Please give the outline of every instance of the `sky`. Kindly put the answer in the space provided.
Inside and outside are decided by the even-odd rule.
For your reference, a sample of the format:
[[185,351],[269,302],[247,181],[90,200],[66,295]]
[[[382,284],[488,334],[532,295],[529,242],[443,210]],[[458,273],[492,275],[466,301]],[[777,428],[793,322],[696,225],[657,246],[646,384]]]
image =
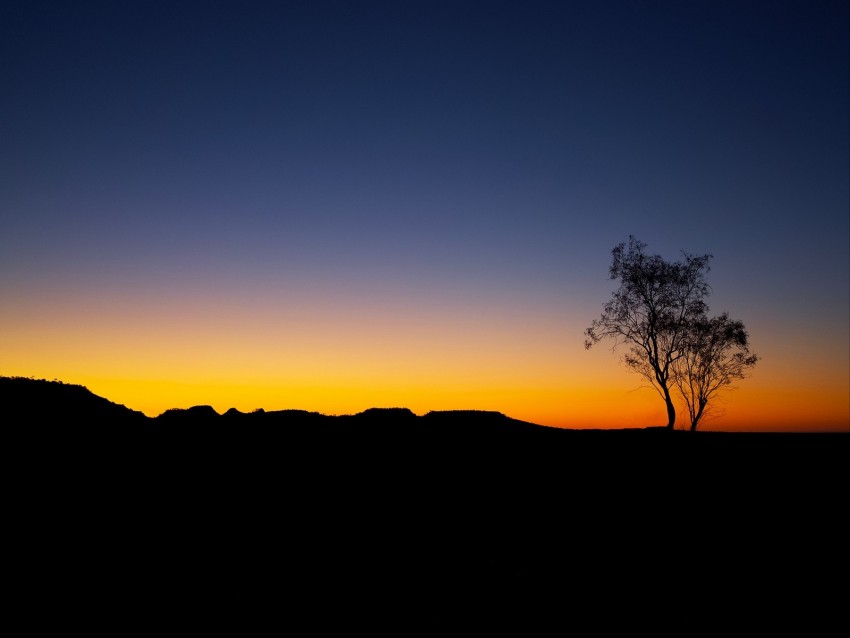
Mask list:
[[759,361],[749,376],[717,400],[718,415],[700,427],[715,430],[850,430],[850,7],[846,0],[485,2],[90,1],[29,1],[0,6],[0,375],[62,380],[154,417],[169,408],[299,409],[348,415],[373,407],[406,407],[418,414],[451,409],[492,410],[535,423],[569,428],[640,427],[666,424],[664,403],[607,343],[584,349],[584,332],[618,285],[607,276],[613,247],[633,235],[669,261],[689,254],[711,254],[709,309],[743,321]]

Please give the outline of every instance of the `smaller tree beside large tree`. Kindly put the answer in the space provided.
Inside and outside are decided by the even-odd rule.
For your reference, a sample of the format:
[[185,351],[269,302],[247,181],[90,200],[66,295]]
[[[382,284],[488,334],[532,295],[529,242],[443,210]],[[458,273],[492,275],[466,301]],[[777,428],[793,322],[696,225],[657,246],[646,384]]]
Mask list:
[[745,378],[747,371],[755,365],[760,357],[750,352],[748,334],[743,322],[730,318],[726,312],[714,318],[700,317],[688,326],[686,344],[682,354],[673,364],[673,378],[686,406],[690,420],[690,430],[694,432],[703,421],[720,414],[711,404],[720,390],[729,389],[734,381]]

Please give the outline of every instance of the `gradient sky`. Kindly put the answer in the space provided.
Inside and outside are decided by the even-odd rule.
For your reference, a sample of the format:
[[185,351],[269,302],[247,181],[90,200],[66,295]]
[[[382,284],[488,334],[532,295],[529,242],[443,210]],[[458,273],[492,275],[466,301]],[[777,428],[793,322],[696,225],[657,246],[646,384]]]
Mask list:
[[583,333],[617,285],[607,278],[612,248],[633,234],[666,259],[711,252],[711,313],[727,312],[746,323],[759,363],[719,404],[726,412],[703,429],[850,430],[850,6],[845,0],[493,2],[44,1],[3,2],[0,16],[0,375],[64,380],[154,417],[168,408],[208,404],[218,411],[298,408],[340,415],[377,407],[496,410],[519,419],[571,428],[661,425],[667,421],[662,400],[628,371],[606,343],[585,351]]

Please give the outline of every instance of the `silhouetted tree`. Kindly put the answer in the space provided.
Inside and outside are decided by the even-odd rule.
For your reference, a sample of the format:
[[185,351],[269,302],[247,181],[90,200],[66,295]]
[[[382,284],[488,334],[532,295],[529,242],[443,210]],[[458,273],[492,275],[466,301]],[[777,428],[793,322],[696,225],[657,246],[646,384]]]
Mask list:
[[668,416],[667,428],[674,429],[676,414],[672,394],[675,385],[672,377],[674,363],[683,356],[690,333],[689,326],[706,315],[707,308],[704,298],[711,292],[704,276],[709,269],[710,255],[695,256],[683,252],[683,261],[670,262],[657,255],[648,255],[644,250],[647,245],[630,235],[628,242],[619,243],[612,251],[613,259],[609,271],[611,280],[620,280],[620,286],[604,306],[602,314],[585,331],[585,347],[589,348],[605,338],[613,338],[615,350],[621,344],[629,348],[623,359],[628,368],[646,378],[664,400]]
[[714,318],[701,317],[691,323],[687,328],[686,346],[681,357],[676,360],[673,366],[673,379],[680,391],[690,417],[690,430],[695,431],[701,422],[714,413],[709,404],[722,389],[730,389],[733,380],[744,378],[748,369],[755,365],[759,357],[749,352],[749,336],[742,321],[732,320],[726,312]]

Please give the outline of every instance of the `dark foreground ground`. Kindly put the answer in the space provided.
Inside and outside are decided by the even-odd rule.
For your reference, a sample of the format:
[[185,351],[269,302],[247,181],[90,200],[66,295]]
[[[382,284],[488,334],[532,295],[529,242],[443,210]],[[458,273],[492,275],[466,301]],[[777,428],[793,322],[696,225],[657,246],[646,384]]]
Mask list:
[[331,418],[300,412],[216,415],[207,409],[180,411],[155,419],[87,413],[90,418],[6,394],[5,451],[13,470],[7,480],[7,548],[23,604],[37,602],[74,622],[100,623],[113,613],[145,627],[167,612],[241,629],[270,610],[281,627],[294,615],[310,617],[311,633],[339,625],[407,633],[440,627],[450,633],[462,630],[457,617],[532,623],[543,616],[561,619],[561,631],[579,621],[595,623],[596,631],[625,627],[679,635],[730,628],[749,633],[785,628],[813,635],[843,635],[848,630],[848,435],[693,433],[661,430],[563,431],[516,422],[494,413],[438,413],[419,418],[403,410],[376,410],[352,417]]

